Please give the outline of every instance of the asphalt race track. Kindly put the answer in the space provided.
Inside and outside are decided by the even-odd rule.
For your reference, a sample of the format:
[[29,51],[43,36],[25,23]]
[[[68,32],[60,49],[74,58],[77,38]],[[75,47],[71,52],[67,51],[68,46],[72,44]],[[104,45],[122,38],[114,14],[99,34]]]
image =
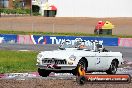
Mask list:
[[[47,45],[49,44],[45,45],[26,45],[20,44],[22,45],[18,44],[0,44],[0,50],[28,50],[41,51],[54,50],[58,49],[58,46],[60,45],[53,45],[51,44]],[[132,46],[131,48],[129,47],[124,47],[110,46],[104,46],[105,48],[111,51],[115,51],[123,53],[124,60],[132,61]]]

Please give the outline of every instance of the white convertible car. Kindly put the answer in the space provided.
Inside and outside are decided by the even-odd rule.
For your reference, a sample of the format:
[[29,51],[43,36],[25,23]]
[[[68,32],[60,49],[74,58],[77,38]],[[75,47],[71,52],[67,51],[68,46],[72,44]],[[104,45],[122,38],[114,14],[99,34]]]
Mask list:
[[51,72],[60,73],[64,73],[62,72],[69,73],[73,73],[71,74],[76,75],[77,73],[77,69],[76,69],[78,65],[82,65],[83,69],[85,69],[86,72],[106,72],[108,74],[116,74],[117,69],[123,62],[122,53],[118,52],[113,52],[106,50],[103,46],[96,42],[92,42],[92,46],[86,46],[84,42],[85,41],[78,41],[74,44],[76,45],[69,45],[67,41],[60,46],[58,50],[48,51],[41,51],[37,56],[37,61],[38,71],[39,75],[43,77],[47,77]]

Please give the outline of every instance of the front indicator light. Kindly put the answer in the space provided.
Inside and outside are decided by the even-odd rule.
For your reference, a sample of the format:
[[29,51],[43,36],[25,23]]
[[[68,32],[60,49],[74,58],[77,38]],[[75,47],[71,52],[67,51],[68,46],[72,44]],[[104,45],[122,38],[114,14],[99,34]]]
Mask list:
[[73,65],[73,62],[68,62],[69,65]]

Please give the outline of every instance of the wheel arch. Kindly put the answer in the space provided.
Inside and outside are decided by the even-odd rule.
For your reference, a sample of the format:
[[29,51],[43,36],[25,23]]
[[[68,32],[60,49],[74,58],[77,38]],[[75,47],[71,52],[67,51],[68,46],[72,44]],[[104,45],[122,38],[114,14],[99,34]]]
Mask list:
[[84,60],[86,63],[87,68],[88,66],[88,60],[84,57],[82,57],[78,62],[78,64],[80,60]]
[[[109,74],[116,74],[116,73],[118,66],[119,62],[117,58],[113,58],[115,59],[111,59],[110,63],[109,61],[110,65],[110,66],[108,70],[106,70],[106,73]],[[114,62],[118,63],[116,65],[114,64],[113,66],[113,62],[116,63]]]
[[116,58],[112,59],[109,59],[107,65],[108,63],[107,67],[108,65],[108,70],[111,65],[112,61],[116,61],[117,63],[117,68],[119,64],[119,60]]
[[118,62],[117,63],[117,68],[119,64],[119,62],[117,58],[115,58],[110,62],[112,63],[114,61]]
[[72,70],[72,74],[75,75],[79,74],[78,73],[79,62],[82,60],[84,60],[86,63],[87,68],[88,66],[88,62],[86,58],[84,57],[80,57],[82,58],[78,58],[76,62],[76,66],[77,65],[75,69]]

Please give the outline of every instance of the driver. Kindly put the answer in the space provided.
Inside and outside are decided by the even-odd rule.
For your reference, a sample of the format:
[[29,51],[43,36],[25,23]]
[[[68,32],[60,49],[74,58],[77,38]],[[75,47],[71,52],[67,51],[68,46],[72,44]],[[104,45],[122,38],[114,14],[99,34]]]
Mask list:
[[75,44],[75,48],[79,48],[79,46],[80,46],[82,42],[81,43],[81,39],[78,39],[76,40],[74,46]]

